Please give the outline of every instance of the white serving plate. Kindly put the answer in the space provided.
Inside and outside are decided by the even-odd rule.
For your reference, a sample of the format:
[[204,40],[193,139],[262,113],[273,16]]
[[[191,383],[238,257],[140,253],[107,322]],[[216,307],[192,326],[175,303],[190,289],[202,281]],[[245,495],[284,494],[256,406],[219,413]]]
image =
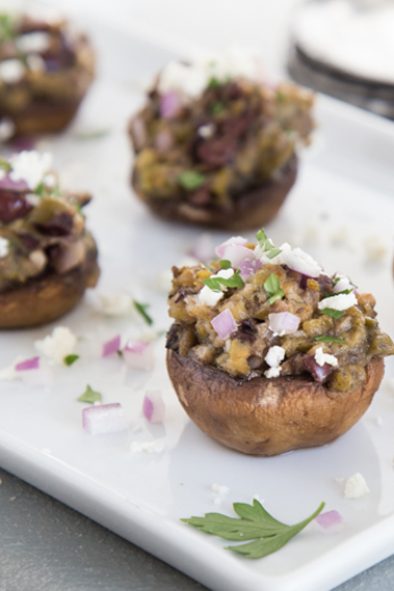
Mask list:
[[[394,552],[394,488],[393,453],[394,396],[384,384],[364,420],[338,441],[319,449],[300,451],[269,459],[243,456],[217,445],[190,423],[173,394],[164,367],[164,339],[157,342],[157,365],[152,375],[140,373],[126,377],[119,359],[102,360],[86,353],[74,367],[55,370],[52,382],[45,386],[30,382],[0,382],[0,465],[216,590],[239,591],[321,591],[329,589]],[[102,273],[99,291],[115,291],[126,288],[150,303],[158,328],[168,327],[165,295],[154,288],[159,273],[179,261],[201,231],[168,225],[153,218],[131,194],[128,184],[130,157],[125,131],[126,121],[140,101],[141,79],[148,79],[174,52],[163,46],[99,27],[93,29],[102,61],[102,72],[73,129],[66,136],[42,143],[53,151],[64,180],[71,188],[90,189],[96,197],[88,212],[89,222],[100,244]],[[313,147],[306,152],[298,183],[269,232],[276,241],[290,240],[304,246],[324,263],[328,271],[339,270],[350,274],[361,289],[371,289],[376,294],[382,327],[393,335],[392,222],[394,217],[393,182],[394,125],[334,101],[320,97],[317,112],[319,127]],[[256,492],[275,516],[290,523],[306,517],[322,500],[342,513],[346,522],[340,532],[323,533],[315,523],[275,555],[256,561],[247,561],[224,550],[222,541],[199,533],[180,523],[178,518],[218,510],[231,514],[232,501],[250,501]],[[107,436],[89,436],[81,429],[81,404],[75,400],[88,383],[103,392],[105,402],[122,402],[133,426],[126,432]],[[135,333],[139,327],[126,320],[102,319],[86,302],[61,322],[81,337],[81,348],[86,347],[86,336],[100,343],[119,331]],[[36,330],[0,334],[0,368],[8,365],[18,356],[31,356],[34,341],[51,331],[52,327]],[[145,388],[161,387],[168,407],[164,426],[134,428],[141,425],[141,404]],[[336,479],[349,476],[361,471],[370,486],[370,495],[358,500],[346,500]],[[155,454],[131,454],[130,441],[154,439],[163,441],[164,452]],[[95,142],[76,140],[72,131],[109,125],[112,134]],[[210,487],[213,482],[228,486],[230,491],[219,508],[214,504]],[[382,254],[375,263],[365,261],[372,247],[381,246]],[[386,379],[394,375],[392,360],[386,362]],[[215,231],[212,238],[219,243],[226,235]]]

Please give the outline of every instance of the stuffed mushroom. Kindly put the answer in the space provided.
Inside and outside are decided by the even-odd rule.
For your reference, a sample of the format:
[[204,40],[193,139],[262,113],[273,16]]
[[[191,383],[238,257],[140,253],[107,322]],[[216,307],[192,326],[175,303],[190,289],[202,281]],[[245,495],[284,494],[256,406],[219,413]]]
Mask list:
[[71,122],[94,77],[94,53],[86,35],[74,31],[64,19],[16,12],[0,12],[0,137],[3,141],[15,136],[27,136],[61,131]]
[[296,179],[298,162],[297,156],[298,146],[309,143],[313,124],[312,114],[313,94],[289,83],[273,85],[264,82],[260,62],[256,57],[236,51],[219,56],[202,58],[190,63],[171,62],[162,70],[148,94],[146,104],[130,122],[129,130],[135,153],[132,182],[135,192],[153,212],[167,219],[229,229],[243,229],[257,227],[268,222],[275,216]]
[[0,328],[22,328],[46,324],[62,316],[77,304],[87,287],[94,287],[99,275],[96,242],[86,227],[82,207],[91,200],[88,194],[69,193],[60,188],[57,177],[51,169],[51,155],[32,151],[19,153],[6,160],[0,160]]
[[174,321],[167,338],[167,364],[169,374],[181,404],[197,426],[222,444],[244,453],[269,456],[295,449],[322,445],[333,440],[348,430],[366,411],[382,379],[384,370],[383,357],[394,353],[394,346],[390,337],[380,331],[374,307],[375,301],[371,294],[358,292],[350,280],[344,275],[327,276],[314,259],[300,249],[285,243],[277,249],[261,230],[257,235],[257,244],[250,243],[240,237],[232,238],[217,248],[218,258],[208,266],[200,265],[173,269],[173,283],[169,299],[169,312]]

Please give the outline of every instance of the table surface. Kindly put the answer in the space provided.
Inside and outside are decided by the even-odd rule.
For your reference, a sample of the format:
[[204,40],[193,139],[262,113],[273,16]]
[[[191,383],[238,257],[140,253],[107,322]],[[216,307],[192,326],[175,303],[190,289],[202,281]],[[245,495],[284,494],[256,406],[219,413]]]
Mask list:
[[[0,591],[130,591],[172,590],[197,591],[205,588],[142,550],[6,472],[0,470]],[[258,0],[243,0],[241,13],[241,3],[221,0],[200,0],[193,8],[193,18],[190,18],[190,4],[181,0],[143,0],[112,0],[108,3],[91,0],[67,0],[67,9],[87,11],[94,10],[95,17],[108,19],[115,26],[127,27],[128,22],[154,34],[155,29],[182,40],[217,48],[233,43],[236,32],[237,42],[263,48],[268,70],[278,74],[283,70],[284,58],[286,50],[287,28],[291,13],[298,0],[282,0],[278,2],[262,2]],[[388,591],[393,589],[394,555],[339,587],[336,591]],[[65,5],[63,0],[46,0],[53,5]]]

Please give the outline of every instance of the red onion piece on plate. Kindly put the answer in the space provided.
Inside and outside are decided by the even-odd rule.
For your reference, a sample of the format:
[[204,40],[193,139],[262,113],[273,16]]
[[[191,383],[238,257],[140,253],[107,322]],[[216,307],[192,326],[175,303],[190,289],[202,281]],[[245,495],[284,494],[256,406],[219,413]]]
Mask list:
[[123,357],[127,366],[133,369],[145,370],[148,371],[154,367],[153,343],[144,341],[128,341],[122,352],[123,352]]
[[111,403],[109,404],[93,405],[82,409],[82,425],[84,430],[91,435],[115,433],[123,430],[127,428],[127,421],[122,407],[120,403]]
[[102,357],[107,357],[112,355],[116,353],[120,350],[121,346],[121,339],[120,335],[116,335],[116,336],[104,343],[102,347]]
[[230,310],[225,309],[211,320],[211,324],[219,337],[225,341],[233,333],[237,330],[237,325],[232,314]]
[[157,391],[147,391],[144,398],[143,403],[143,414],[147,421],[154,424],[159,424],[163,422],[165,414],[165,407],[164,402],[161,396],[161,392],[156,390]]
[[298,316],[288,312],[282,312],[278,313],[272,313],[268,315],[269,325],[270,330],[280,336],[290,334],[297,331],[300,323],[300,319]]
[[337,510],[332,510],[322,513],[315,518],[315,520],[322,528],[326,529],[343,524],[343,517]]
[[179,94],[173,91],[170,91],[160,96],[160,116],[165,119],[171,119],[175,117],[179,112],[181,108],[181,100]]
[[22,371],[35,370],[39,368],[40,366],[40,359],[39,355],[34,357],[30,358],[19,362],[15,364],[15,371]]

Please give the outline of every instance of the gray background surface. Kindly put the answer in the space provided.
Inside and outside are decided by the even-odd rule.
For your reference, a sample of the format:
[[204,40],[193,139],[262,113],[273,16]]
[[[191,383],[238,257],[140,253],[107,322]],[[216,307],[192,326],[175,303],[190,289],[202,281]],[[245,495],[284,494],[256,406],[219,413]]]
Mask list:
[[[8,473],[0,470],[0,591],[171,591],[175,590],[190,591],[202,591],[206,588],[135,546]],[[394,560],[393,556],[337,588],[336,591],[392,591],[394,587]]]

